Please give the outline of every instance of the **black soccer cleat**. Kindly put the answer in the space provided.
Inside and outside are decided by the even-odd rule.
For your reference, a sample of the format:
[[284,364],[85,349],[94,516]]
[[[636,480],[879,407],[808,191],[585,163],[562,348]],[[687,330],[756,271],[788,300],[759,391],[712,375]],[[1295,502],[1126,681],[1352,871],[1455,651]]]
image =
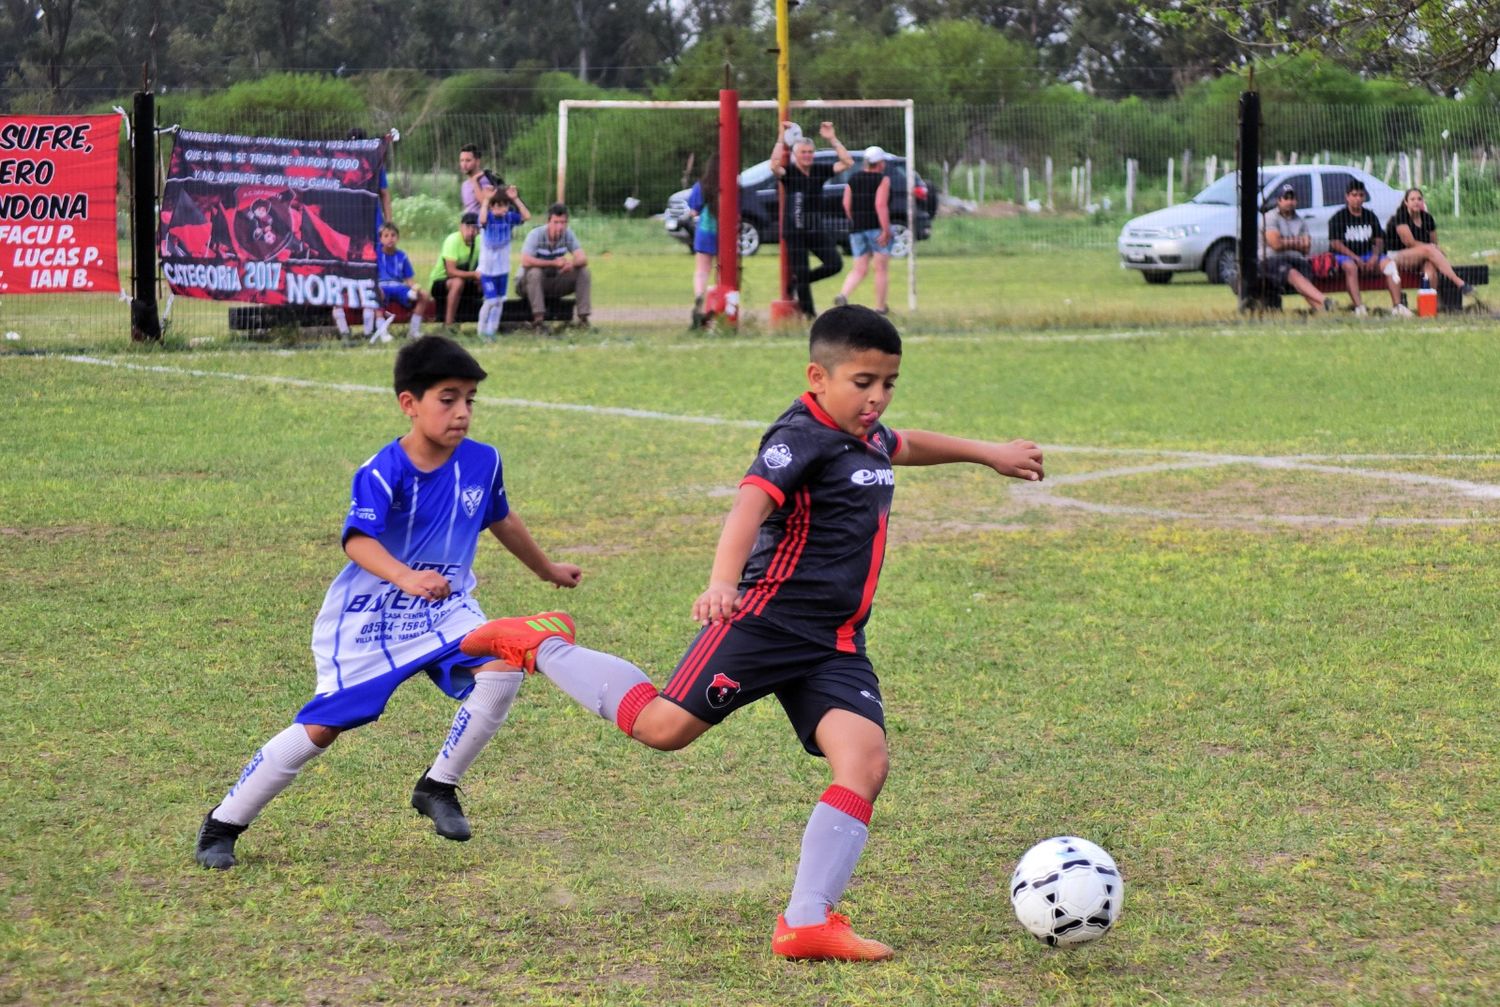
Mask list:
[[212,810],[205,817],[198,833],[194,855],[197,863],[207,869],[226,870],[238,864],[234,851],[235,842],[248,826],[223,822],[213,817]]
[[444,783],[430,779],[425,772],[414,788],[411,798],[411,806],[421,814],[432,820],[437,834],[450,840],[466,841],[472,837],[470,826],[457,797],[457,785]]

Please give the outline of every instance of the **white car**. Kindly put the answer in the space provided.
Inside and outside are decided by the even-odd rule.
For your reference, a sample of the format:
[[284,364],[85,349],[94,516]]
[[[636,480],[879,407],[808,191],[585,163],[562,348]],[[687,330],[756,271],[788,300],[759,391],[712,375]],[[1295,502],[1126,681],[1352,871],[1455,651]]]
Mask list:
[[[1140,271],[1148,284],[1167,284],[1177,272],[1203,270],[1212,283],[1227,283],[1237,271],[1236,249],[1238,172],[1231,172],[1213,183],[1189,201],[1135,218],[1126,223],[1116,243],[1123,267]],[[1261,172],[1260,211],[1272,209],[1281,186],[1290,183],[1298,193],[1298,214],[1307,221],[1312,240],[1312,255],[1327,251],[1328,220],[1344,206],[1347,187],[1352,178],[1362,181],[1369,193],[1365,212],[1374,212],[1382,227],[1399,206],[1402,193],[1356,167],[1337,165],[1264,166]]]

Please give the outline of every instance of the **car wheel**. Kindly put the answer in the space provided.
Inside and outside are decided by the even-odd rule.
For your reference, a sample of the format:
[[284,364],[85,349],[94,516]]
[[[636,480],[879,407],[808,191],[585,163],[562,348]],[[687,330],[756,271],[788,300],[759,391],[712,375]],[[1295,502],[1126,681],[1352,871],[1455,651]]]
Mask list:
[[738,242],[738,249],[741,257],[747,257],[756,254],[761,245],[761,233],[755,222],[743,218],[739,223]]
[[1163,285],[1171,282],[1174,275],[1172,271],[1148,270],[1142,273],[1144,279],[1146,283],[1156,285]]
[[1213,245],[1205,256],[1204,269],[1210,283],[1219,284],[1226,284],[1231,282],[1237,272],[1234,242],[1226,240]]
[[900,258],[907,256],[910,251],[911,243],[911,234],[906,225],[893,223],[891,227],[890,252],[891,257]]

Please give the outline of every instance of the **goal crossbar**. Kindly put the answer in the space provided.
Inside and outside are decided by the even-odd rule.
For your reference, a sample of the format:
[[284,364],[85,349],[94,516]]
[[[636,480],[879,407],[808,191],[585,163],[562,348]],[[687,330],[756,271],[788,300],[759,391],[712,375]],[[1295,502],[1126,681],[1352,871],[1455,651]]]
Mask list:
[[[807,99],[790,101],[790,109],[899,108],[904,111],[904,153],[907,175],[907,228],[909,237],[907,258],[907,288],[908,310],[916,311],[916,221],[914,99],[854,99],[840,100]],[[561,99],[558,104],[558,158],[556,180],[556,200],[565,203],[566,176],[568,160],[568,121],[570,109],[657,110],[692,109],[717,111],[720,102],[714,100],[638,100],[602,99]],[[776,100],[753,100],[739,102],[739,109],[775,110],[780,107]]]

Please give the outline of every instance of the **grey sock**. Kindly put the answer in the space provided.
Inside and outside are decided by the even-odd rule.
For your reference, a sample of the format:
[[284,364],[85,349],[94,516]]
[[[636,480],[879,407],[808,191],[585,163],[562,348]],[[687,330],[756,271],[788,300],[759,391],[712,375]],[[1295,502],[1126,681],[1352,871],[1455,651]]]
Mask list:
[[829,909],[836,905],[847,887],[868,835],[868,826],[857,818],[820,801],[812,813],[805,830],[794,886],[784,916],[788,927],[817,925],[824,922]]
[[544,641],[537,651],[536,668],[586,709],[608,721],[615,723],[620,702],[631,689],[650,680],[638,667],[618,657],[578,646],[555,637]]

